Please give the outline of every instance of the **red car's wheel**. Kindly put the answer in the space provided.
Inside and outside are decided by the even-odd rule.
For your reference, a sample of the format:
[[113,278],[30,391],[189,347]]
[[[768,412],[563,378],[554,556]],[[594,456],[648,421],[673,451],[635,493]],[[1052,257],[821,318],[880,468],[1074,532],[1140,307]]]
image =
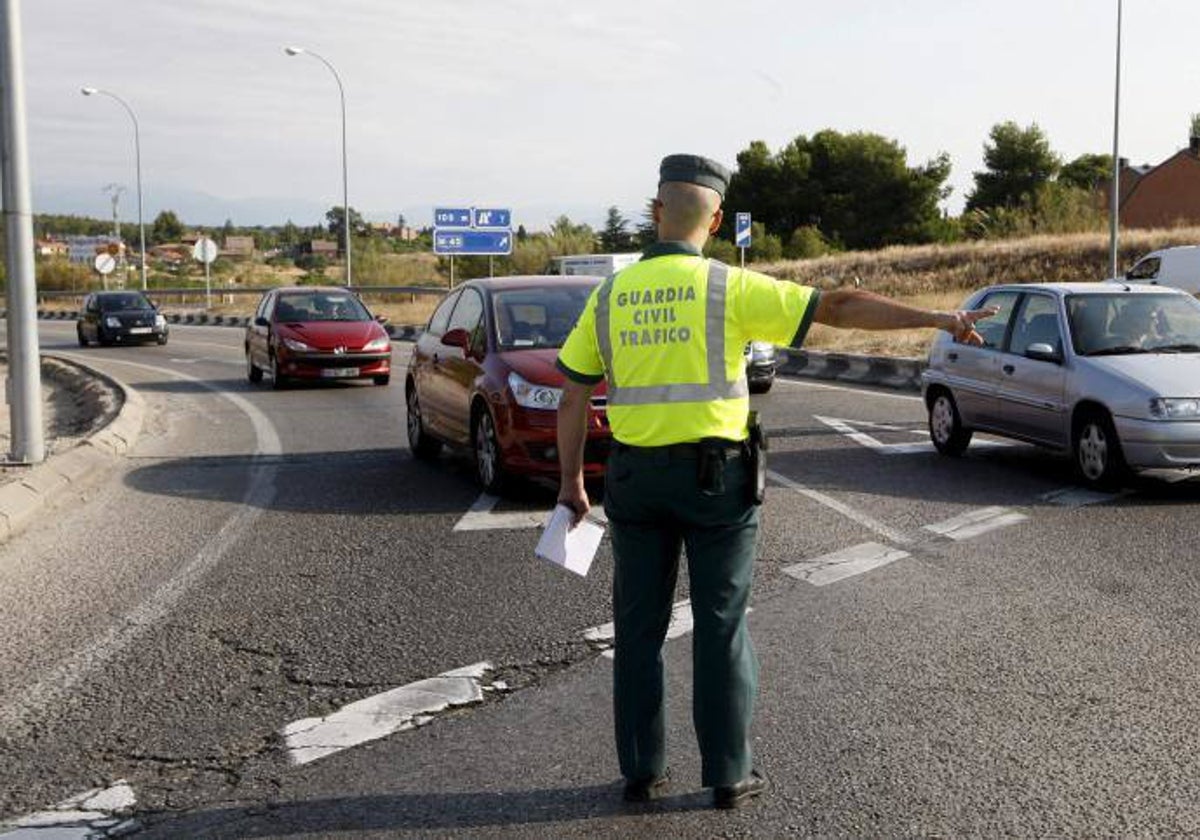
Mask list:
[[477,481],[485,492],[497,494],[503,491],[507,478],[502,463],[500,447],[493,419],[489,411],[484,408],[477,412],[474,423],[472,438],[474,446]]

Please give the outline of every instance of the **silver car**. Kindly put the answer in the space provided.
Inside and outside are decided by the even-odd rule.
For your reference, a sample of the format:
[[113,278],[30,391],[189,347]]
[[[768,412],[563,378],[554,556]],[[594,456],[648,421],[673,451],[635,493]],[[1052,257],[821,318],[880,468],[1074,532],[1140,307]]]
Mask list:
[[1157,286],[1111,283],[1019,284],[990,287],[971,296],[964,308],[997,307],[998,314],[976,325],[985,342],[982,347],[963,345],[944,332],[935,340],[922,380],[932,442],[941,453],[958,456],[967,448],[974,430],[989,432],[1070,453],[1080,477],[1089,485],[1109,487],[1118,484],[1130,470],[1150,468],[1192,468],[1200,466],[1200,302],[1186,293]]

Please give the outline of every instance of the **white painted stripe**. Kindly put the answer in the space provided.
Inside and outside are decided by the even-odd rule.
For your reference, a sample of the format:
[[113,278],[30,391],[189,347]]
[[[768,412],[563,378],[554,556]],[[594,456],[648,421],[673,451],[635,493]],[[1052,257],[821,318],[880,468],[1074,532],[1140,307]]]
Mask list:
[[849,422],[836,418],[813,415],[815,419],[863,446],[884,455],[910,454],[927,452],[933,449],[932,442],[887,444],[868,434],[857,430],[854,426],[866,426],[882,429],[888,428],[876,424],[854,421],[853,427]]
[[921,402],[923,398],[919,396],[905,394],[891,393],[882,390],[878,391],[847,386],[813,382],[782,376],[777,376],[774,381],[789,386],[812,389],[842,391],[867,395],[871,396]]
[[493,509],[500,501],[499,497],[484,493],[474,502],[469,510],[454,526],[453,531],[474,531],[500,529],[505,530],[543,527],[551,511],[520,511],[500,513],[494,513]]
[[[694,628],[694,622],[689,599],[685,599],[672,605],[672,612],[665,638],[668,640],[677,638],[692,632]],[[615,625],[610,622],[606,624],[584,630],[582,636],[588,641],[605,648],[600,655],[611,660],[615,656],[611,647],[615,638]],[[747,608],[747,614],[752,613],[753,609]]]
[[925,526],[925,529],[952,540],[959,541],[969,539],[990,531],[1026,520],[1028,516],[1000,506],[991,506],[970,511],[941,522]]
[[821,492],[805,486],[775,471],[768,470],[767,474],[770,479],[835,511],[882,536],[890,542],[901,544],[911,543],[912,539],[903,533],[874,519],[867,514],[857,510]]
[[301,719],[287,725],[281,732],[287,745],[289,758],[293,764],[303,765],[360,744],[375,740],[428,723],[433,715],[448,708],[481,702],[484,695],[480,680],[493,666],[488,662],[480,663],[446,672],[436,677],[422,680],[351,703],[326,717]]
[[[44,711],[52,706],[52,700],[80,683],[86,675],[97,670],[149,629],[166,617],[185,594],[225,556],[269,506],[274,497],[277,467],[272,459],[252,471],[238,509],[206,543],[203,548],[168,581],[103,634],[60,663],[44,678],[7,697],[0,698],[0,728],[14,724],[33,712]],[[113,359],[116,364],[147,370],[193,383],[225,398],[247,415],[255,431],[255,456],[279,456],[282,452],[282,446],[275,428],[265,414],[240,395],[222,390],[222,386],[165,368]],[[85,361],[86,357],[75,354],[75,358]]]
[[1125,492],[1101,492],[1079,487],[1067,487],[1043,494],[1038,498],[1048,503],[1069,508],[1074,508],[1096,504],[1111,502],[1126,494]]
[[0,827],[16,829],[0,833],[0,840],[94,840],[126,834],[140,826],[137,822],[118,816],[118,812],[130,810],[137,802],[132,789],[125,780],[119,780],[107,789],[93,789],[74,796],[49,809],[14,819]]
[[868,542],[786,567],[782,571],[788,575],[816,586],[823,586],[858,575],[909,556],[908,552],[878,543]]

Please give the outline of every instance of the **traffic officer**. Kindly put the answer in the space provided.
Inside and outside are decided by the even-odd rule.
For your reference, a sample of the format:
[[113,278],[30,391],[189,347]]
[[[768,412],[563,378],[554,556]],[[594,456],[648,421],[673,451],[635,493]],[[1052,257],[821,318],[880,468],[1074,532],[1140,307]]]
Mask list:
[[731,174],[722,165],[700,156],[677,154],[663,158],[653,215],[659,237],[637,263],[611,276],[591,295],[556,362],[567,378],[557,417],[562,487],[558,498],[581,518],[589,509],[582,468],[589,397],[601,380],[607,380],[607,411],[614,442],[606,473],[605,510],[610,523],[614,558],[614,714],[617,751],[626,801],[648,801],[666,790],[664,679],[661,650],[670,619],[681,550],[686,548],[694,629],[694,723],[702,759],[702,785],[713,789],[714,807],[735,808],[763,791],[766,781],[752,766],[750,731],[758,669],[746,622],[761,497],[762,451],[751,423],[743,351],[750,339],[799,347],[812,323],[871,329],[935,327],[949,331],[962,341],[983,343],[972,325],[990,310],[944,313],[910,307],[858,289],[822,291],[703,258],[701,248],[722,223],[721,203]]

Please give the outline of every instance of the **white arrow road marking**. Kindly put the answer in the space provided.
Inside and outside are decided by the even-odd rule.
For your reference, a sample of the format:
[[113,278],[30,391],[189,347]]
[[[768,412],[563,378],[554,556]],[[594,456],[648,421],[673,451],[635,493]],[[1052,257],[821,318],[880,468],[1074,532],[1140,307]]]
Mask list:
[[303,765],[356,745],[379,739],[396,732],[412,729],[430,722],[432,715],[448,708],[482,702],[484,688],[481,683],[485,674],[494,667],[487,661],[451,671],[354,702],[323,718],[305,718],[289,724],[282,730],[292,764]]
[[893,543],[906,544],[912,541],[907,535],[876,520],[865,513],[857,510],[821,492],[805,486],[775,471],[768,470],[767,474],[770,479],[839,513],[882,536]]
[[969,539],[990,531],[1026,520],[1027,516],[1004,507],[992,506],[970,511],[942,522],[924,526],[928,530],[952,540],[959,541]]
[[835,418],[813,415],[815,419],[863,446],[885,455],[907,454],[927,452],[933,449],[933,444],[929,441],[914,443],[886,444],[874,437],[864,432],[857,430],[855,426],[867,426],[878,429],[887,429],[877,424],[865,424],[858,421],[849,421]]
[[816,586],[824,586],[874,569],[909,556],[908,552],[878,543],[868,542],[786,567],[781,571],[788,575]]
[[0,834],[0,840],[93,840],[124,835],[139,827],[138,821],[122,818],[118,813],[131,809],[136,802],[133,790],[125,780],[119,780],[107,789],[92,789],[67,799],[50,809],[23,816],[0,826],[15,829]]

